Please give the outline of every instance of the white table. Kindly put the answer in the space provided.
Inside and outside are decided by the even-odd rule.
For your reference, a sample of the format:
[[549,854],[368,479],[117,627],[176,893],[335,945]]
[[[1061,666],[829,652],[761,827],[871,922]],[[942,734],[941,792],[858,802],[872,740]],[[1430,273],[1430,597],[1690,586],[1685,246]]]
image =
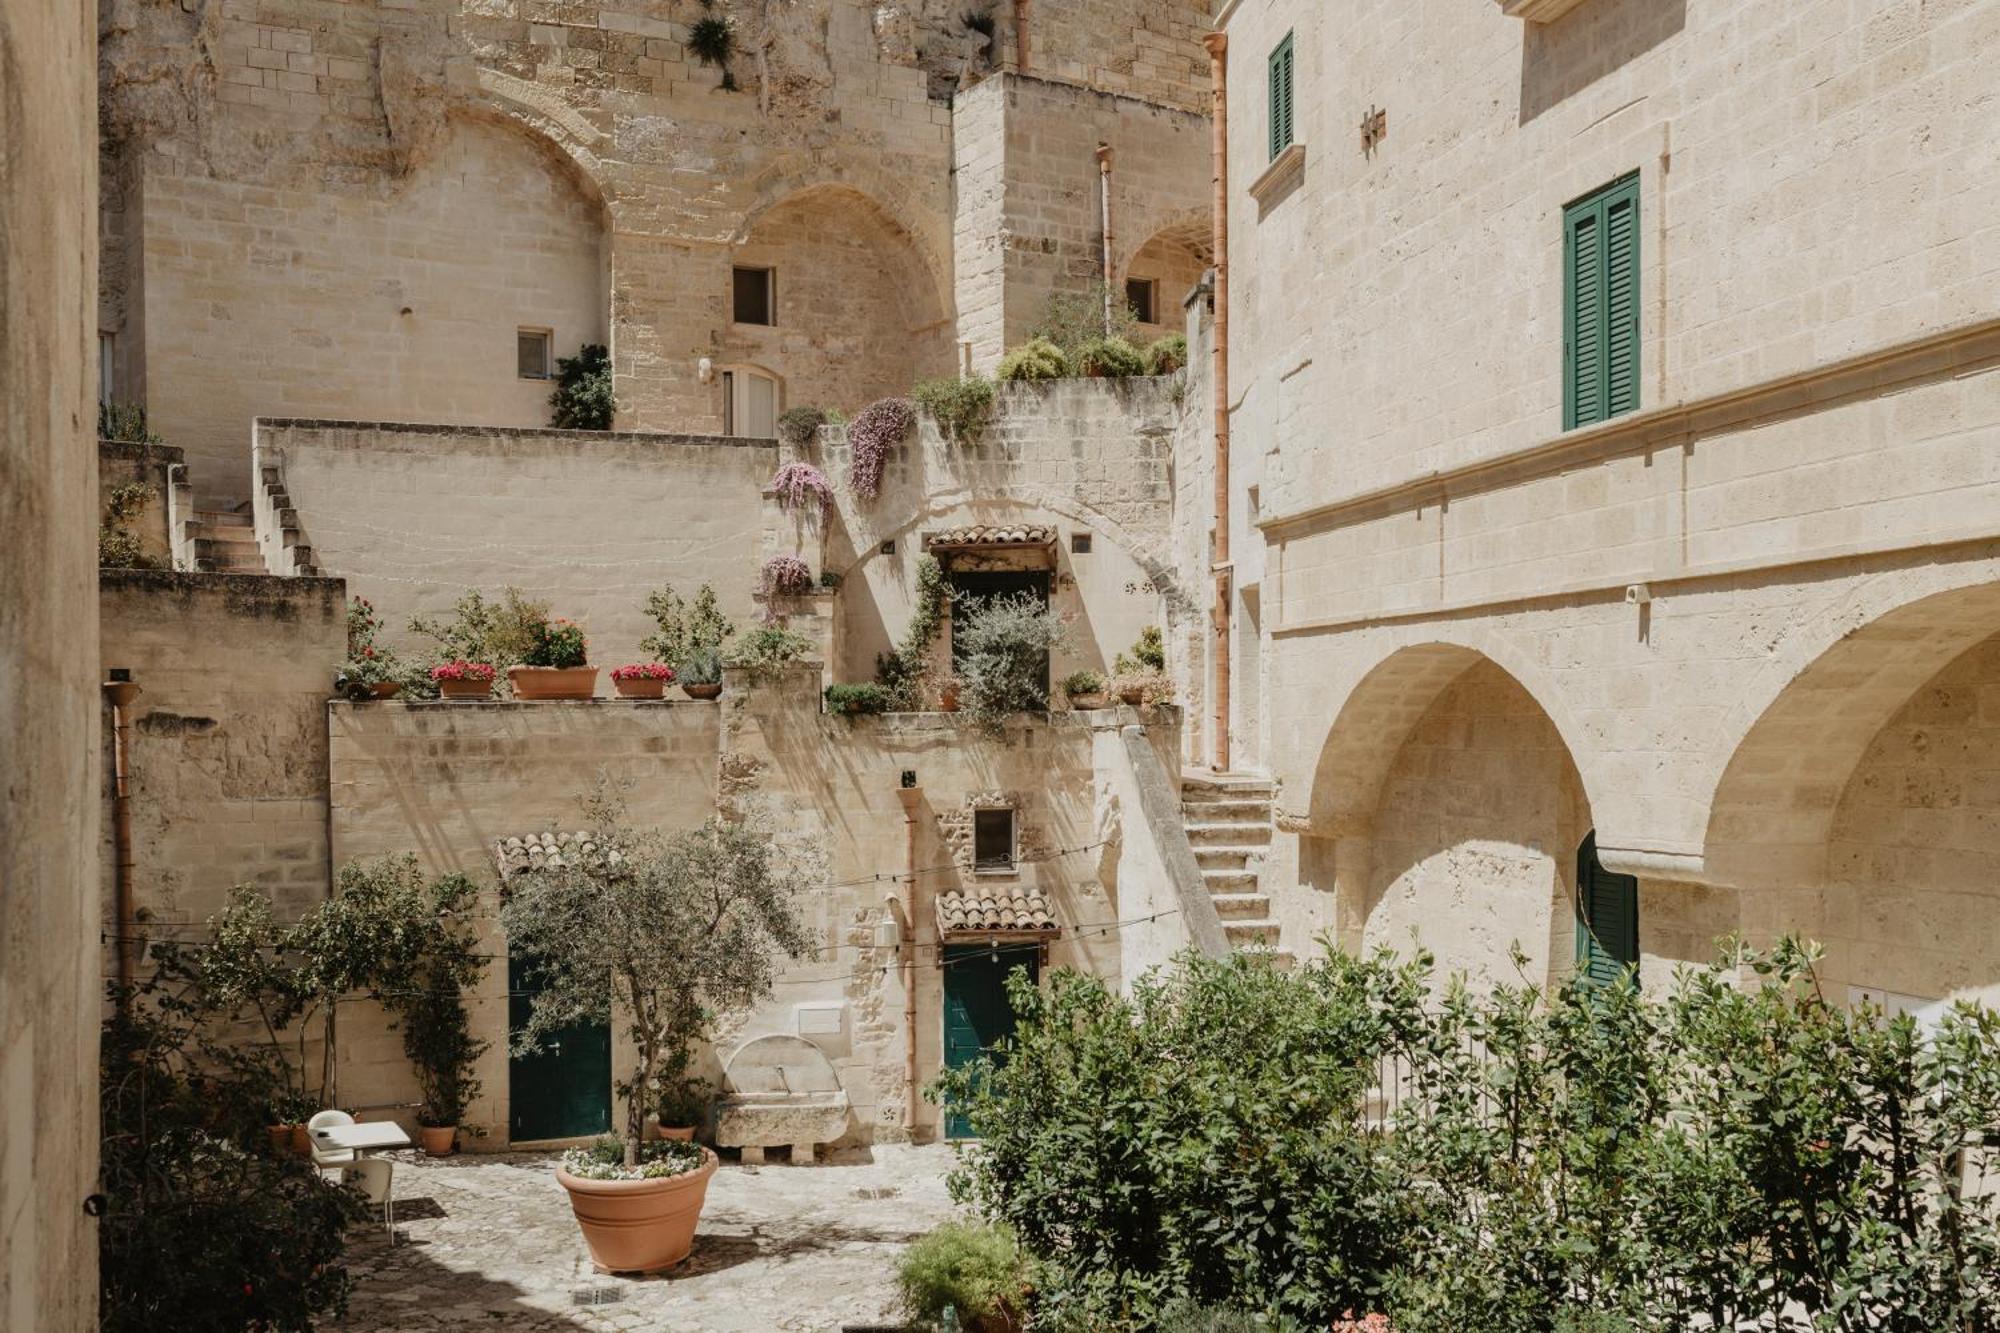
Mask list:
[[314,1140],[325,1148],[349,1150],[357,1153],[412,1146],[412,1141],[403,1129],[392,1121],[329,1126],[313,1132]]

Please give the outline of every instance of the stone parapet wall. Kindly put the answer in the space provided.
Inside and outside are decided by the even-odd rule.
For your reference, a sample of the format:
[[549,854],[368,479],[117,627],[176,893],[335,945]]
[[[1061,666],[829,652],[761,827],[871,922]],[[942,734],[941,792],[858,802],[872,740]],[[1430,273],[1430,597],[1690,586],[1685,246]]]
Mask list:
[[161,568],[175,568],[177,540],[173,530],[176,493],[184,467],[184,451],[170,446],[98,440],[98,494],[101,505],[117,489],[135,485],[147,487],[151,493],[140,513],[125,528],[139,539],[141,555]]

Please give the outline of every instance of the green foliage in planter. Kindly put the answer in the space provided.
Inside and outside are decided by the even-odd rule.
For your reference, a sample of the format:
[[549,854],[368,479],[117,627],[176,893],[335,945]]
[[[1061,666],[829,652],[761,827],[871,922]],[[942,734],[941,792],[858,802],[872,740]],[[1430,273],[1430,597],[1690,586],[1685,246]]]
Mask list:
[[[1181,1301],[1177,1302],[1163,1313],[1158,1326],[1158,1333],[1305,1333],[1303,1326],[1289,1319]],[[1343,1327],[1337,1322],[1334,1327],[1338,1330]]]
[[1094,280],[1084,288],[1053,292],[1045,303],[1041,319],[1030,331],[1032,337],[1046,339],[1072,358],[1087,343],[1108,338],[1130,341],[1138,327],[1135,313],[1121,291],[1110,291],[1110,324],[1106,324],[1107,285],[1101,280]]
[[905,1315],[921,1329],[941,1329],[947,1309],[954,1311],[961,1328],[983,1320],[1017,1319],[1024,1307],[1028,1284],[1026,1266],[1013,1235],[1006,1227],[945,1223],[915,1241],[904,1251],[898,1263],[897,1280]]
[[1047,678],[1050,655],[1066,642],[1069,627],[1066,618],[1034,596],[1027,593],[970,599],[954,609],[953,641],[955,669],[962,682],[961,707],[982,725],[993,729],[1014,713],[1048,708]]
[[852,684],[835,684],[827,687],[824,694],[829,713],[848,716],[880,714],[890,711],[895,701],[893,693],[886,687],[873,683],[856,683]]
[[1048,338],[1036,337],[1008,351],[998,366],[997,375],[1000,380],[1010,382],[1035,382],[1070,378],[1074,371],[1064,350]]
[[1121,337],[1091,339],[1075,349],[1072,359],[1079,374],[1086,377],[1109,378],[1124,378],[1146,374],[1145,357],[1132,343]]
[[819,584],[821,588],[831,591],[839,590],[843,582],[842,575],[835,571],[828,569],[823,569],[819,576]]
[[626,1105],[627,1165],[636,1165],[647,1113],[660,1093],[659,1078],[670,1067],[686,1070],[691,1051],[711,1038],[717,1021],[742,1013],[772,991],[779,957],[799,958],[813,941],[796,903],[824,881],[823,857],[816,846],[782,848],[768,830],[751,823],[710,822],[668,838],[628,828],[620,799],[603,786],[582,802],[600,856],[519,873],[507,886],[501,924],[511,945],[539,958],[541,986],[532,996],[529,1019],[512,1040],[517,1053],[536,1052],[571,1024],[609,1022],[615,1014],[628,1023],[636,1062],[617,1088]]
[[659,1089],[654,1101],[657,1122],[665,1128],[701,1127],[705,1122],[715,1090],[713,1083],[689,1073],[685,1067],[691,1062],[691,1051],[680,1049],[668,1053],[657,1081]]
[[549,621],[550,603],[525,597],[519,589],[508,586],[498,600],[490,601],[477,589],[461,595],[448,620],[419,616],[410,619],[408,631],[432,642],[405,683],[404,693],[414,697],[436,697],[438,690],[429,673],[432,667],[457,660],[490,664],[502,678],[507,667],[524,663],[534,646],[539,628]]
[[921,409],[929,414],[950,441],[961,444],[975,441],[988,420],[994,400],[994,382],[977,374],[962,378],[945,378],[919,382],[912,391],[912,397]]
[[161,562],[144,553],[141,540],[130,527],[157,493],[154,487],[144,483],[130,483],[113,488],[104,498],[98,538],[98,556],[100,568],[154,569],[160,567]]
[[551,424],[554,428],[605,431],[611,430],[617,406],[607,346],[599,344],[584,344],[576,357],[557,358],[557,383],[548,401],[553,410]]
[[780,441],[796,449],[802,449],[813,443],[821,426],[827,424],[828,417],[825,411],[815,406],[803,405],[788,409],[779,416],[777,422],[778,437]]
[[164,443],[163,438],[151,430],[148,423],[146,407],[138,404],[109,402],[99,404],[98,436],[102,440],[118,442],[155,445]]
[[1157,626],[1147,626],[1133,645],[1129,655],[1122,653],[1115,656],[1114,672],[1119,675],[1133,675],[1145,673],[1165,673],[1166,662],[1162,630]]
[[932,649],[943,622],[948,599],[948,584],[940,561],[927,554],[917,561],[917,586],[911,618],[903,638],[894,651],[877,656],[877,682],[891,693],[893,711],[917,711],[925,706],[932,675]]
[[521,665],[565,669],[582,667],[588,664],[588,642],[581,627],[565,619],[558,618],[534,627],[533,637]]
[[811,641],[793,632],[774,626],[765,626],[751,632],[740,639],[724,660],[724,666],[748,670],[753,681],[761,681],[783,667],[806,657],[814,649]]
[[1162,376],[1174,374],[1185,368],[1188,360],[1188,345],[1185,335],[1173,334],[1161,338],[1145,347],[1143,354],[1146,374],[1150,376]]
[[723,665],[721,655],[713,649],[703,649],[689,653],[677,671],[678,680],[684,685],[708,686],[721,684]]
[[1102,694],[1109,686],[1103,674],[1090,670],[1081,670],[1066,677],[1062,683],[1063,692],[1068,696]]
[[350,600],[346,616],[347,657],[335,674],[334,691],[346,699],[357,700],[373,697],[375,685],[391,682],[409,686],[411,673],[393,650],[376,642],[382,624],[369,600],[356,596]]
[[719,672],[712,681],[695,680],[689,672],[698,654],[718,655],[736,632],[735,624],[721,612],[713,585],[703,584],[690,604],[670,587],[663,587],[648,594],[644,609],[656,626],[656,632],[641,640],[640,648],[654,659],[670,664],[684,683],[719,683]]

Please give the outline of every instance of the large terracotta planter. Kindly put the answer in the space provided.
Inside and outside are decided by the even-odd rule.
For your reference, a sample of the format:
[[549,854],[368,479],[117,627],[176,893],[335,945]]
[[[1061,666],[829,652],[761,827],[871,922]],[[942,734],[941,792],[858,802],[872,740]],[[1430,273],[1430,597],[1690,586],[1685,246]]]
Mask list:
[[397,681],[381,681],[372,685],[371,690],[372,697],[379,699],[386,699],[394,697],[401,690],[401,683]]
[[309,1158],[312,1154],[312,1146],[307,1125],[302,1123],[289,1126],[289,1137],[291,1150],[297,1156]]
[[1096,710],[1106,707],[1108,702],[1106,694],[1099,692],[1072,695],[1068,697],[1072,709],[1081,711]]
[[650,1273],[670,1268],[688,1257],[710,1179],[719,1165],[715,1153],[703,1147],[703,1164],[693,1171],[660,1180],[603,1181],[578,1178],[559,1166],[555,1175],[567,1193],[597,1271],[609,1273]]
[[691,699],[707,701],[718,699],[722,691],[722,687],[718,682],[708,684],[682,684],[682,690]]
[[291,1152],[293,1127],[285,1124],[267,1126],[270,1144],[274,1154],[282,1156]]
[[667,682],[661,679],[641,678],[615,679],[614,684],[620,697],[634,699],[659,700],[663,698]]
[[450,1155],[454,1147],[456,1132],[456,1126],[429,1127],[420,1125],[419,1136],[422,1149],[430,1157],[441,1157]]
[[438,682],[441,697],[448,700],[456,699],[463,700],[491,698],[492,679],[446,679]]
[[515,697],[522,700],[587,700],[593,698],[599,668],[592,666],[567,668],[517,666],[508,667],[507,675]]

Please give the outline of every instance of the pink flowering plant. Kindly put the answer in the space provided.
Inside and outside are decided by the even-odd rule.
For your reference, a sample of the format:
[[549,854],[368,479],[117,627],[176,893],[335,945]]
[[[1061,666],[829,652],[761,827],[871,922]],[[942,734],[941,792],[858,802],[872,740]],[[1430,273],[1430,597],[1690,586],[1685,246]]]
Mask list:
[[655,680],[670,684],[677,678],[672,668],[662,663],[649,662],[622,665],[615,668],[611,673],[613,681],[638,680]]
[[874,500],[879,493],[884,467],[889,452],[903,442],[915,425],[916,415],[912,400],[905,398],[884,398],[862,410],[847,428],[851,457],[848,481],[850,489],[863,500]]
[[775,556],[765,562],[761,576],[761,588],[765,596],[796,596],[812,592],[814,579],[810,564],[796,554]]
[[491,682],[495,677],[497,670],[490,664],[463,660],[454,660],[433,667],[429,674],[434,682],[442,683],[448,681],[468,681]]
[[769,484],[781,509],[788,513],[812,512],[823,517],[832,506],[833,496],[831,485],[820,469],[808,463],[794,462],[781,466],[773,476]]

